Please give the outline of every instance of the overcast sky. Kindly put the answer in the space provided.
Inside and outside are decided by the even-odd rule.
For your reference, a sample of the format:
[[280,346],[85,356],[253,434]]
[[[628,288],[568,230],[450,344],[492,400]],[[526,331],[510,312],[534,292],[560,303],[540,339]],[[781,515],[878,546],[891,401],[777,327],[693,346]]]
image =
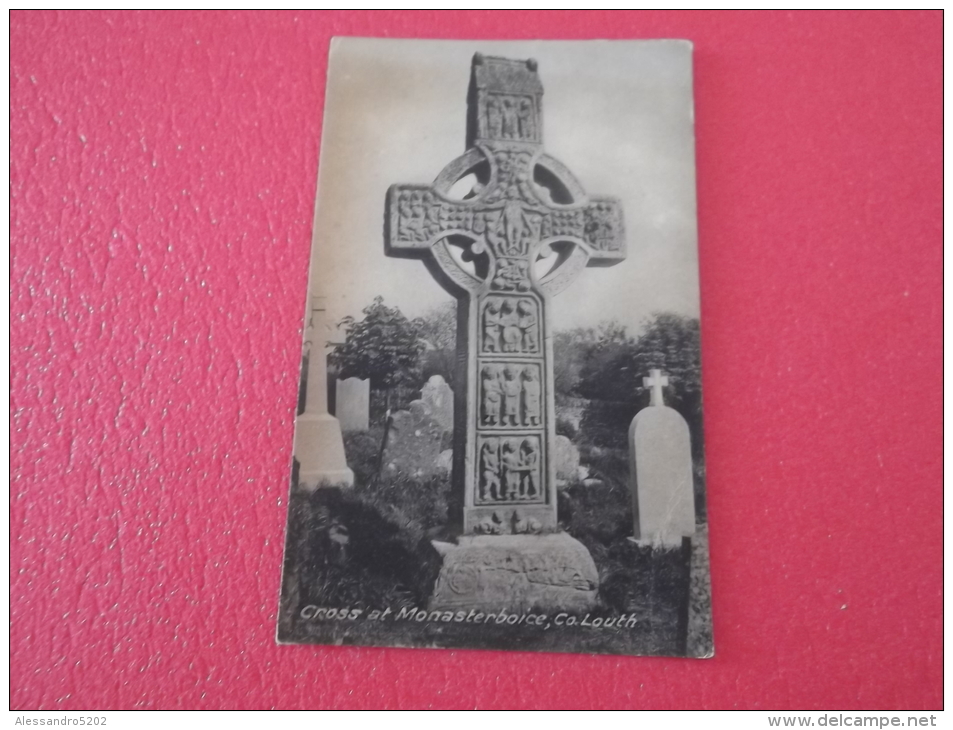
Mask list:
[[609,268],[587,268],[569,288],[552,300],[554,330],[592,325],[614,317],[634,333],[649,312],[660,309],[698,317],[699,307],[690,44],[683,41],[496,42],[336,39],[332,45],[321,151],[312,266],[312,292],[326,295],[330,318],[357,315],[377,294],[412,318],[451,298],[432,278],[420,260],[387,258],[384,254],[383,219],[386,190],[393,183],[430,184],[445,165],[464,152],[467,89],[473,52],[538,61],[543,90],[544,151],[567,165],[588,192],[621,198],[626,224],[628,260]]

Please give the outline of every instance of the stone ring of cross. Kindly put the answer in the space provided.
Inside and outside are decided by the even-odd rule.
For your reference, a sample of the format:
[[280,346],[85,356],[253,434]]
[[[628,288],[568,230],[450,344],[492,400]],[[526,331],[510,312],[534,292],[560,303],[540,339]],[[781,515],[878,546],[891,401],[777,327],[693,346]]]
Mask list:
[[[501,175],[493,151],[477,145],[446,166],[433,182],[432,189],[449,201],[472,201],[476,206],[484,198],[494,198],[494,192],[501,187]],[[563,163],[537,149],[526,165],[532,176],[523,171],[519,179],[520,197],[530,197],[525,193],[531,193],[536,200],[529,199],[529,204],[537,203],[543,212],[551,209],[582,210],[580,203],[587,203],[587,197],[581,184]],[[533,249],[527,253],[531,265],[527,272],[544,291],[553,296],[569,284],[574,274],[586,266],[589,256],[588,246],[582,241],[566,237],[530,242]],[[446,250],[457,267],[485,254],[493,257],[493,249],[480,238],[468,240],[468,232],[461,232],[456,239],[448,237],[434,245],[457,246]],[[487,278],[489,266],[484,265],[484,277],[476,274],[477,266],[463,268],[480,280]],[[447,263],[447,256],[437,253],[437,263]],[[533,228],[531,220],[523,232],[532,235]]]
[[612,265],[625,257],[621,206],[614,198],[589,197],[570,170],[535,144],[481,140],[443,169],[431,186],[394,185],[388,193],[389,254],[401,256],[420,256],[427,248],[432,255],[432,271],[449,290],[527,291],[534,288],[552,296],[566,288],[586,265]]

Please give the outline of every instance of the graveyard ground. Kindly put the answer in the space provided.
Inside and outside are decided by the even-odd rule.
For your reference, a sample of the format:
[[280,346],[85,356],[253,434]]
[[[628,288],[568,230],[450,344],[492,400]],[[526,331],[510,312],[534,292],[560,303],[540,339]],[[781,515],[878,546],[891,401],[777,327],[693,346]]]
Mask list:
[[[444,478],[383,483],[376,478],[383,429],[377,424],[369,432],[345,434],[348,462],[356,476],[352,489],[323,489],[309,494],[292,490],[286,560],[282,636],[287,640],[319,643],[502,648],[666,655],[705,654],[711,633],[699,639],[696,617],[689,628],[688,592],[698,593],[697,573],[707,570],[707,549],[697,550],[689,579],[689,550],[662,551],[635,545],[626,538],[632,534],[632,519],[627,482],[627,453],[622,449],[583,445],[580,452],[591,479],[560,490],[558,506],[560,526],[588,547],[600,574],[599,604],[592,617],[636,616],[638,621],[632,630],[599,630],[577,627],[552,630],[422,622],[308,621],[297,618],[302,606],[347,607],[369,611],[390,607],[395,614],[405,607],[425,607],[440,565],[430,540],[447,537],[449,480]],[[693,605],[707,601],[706,596],[693,596]]]

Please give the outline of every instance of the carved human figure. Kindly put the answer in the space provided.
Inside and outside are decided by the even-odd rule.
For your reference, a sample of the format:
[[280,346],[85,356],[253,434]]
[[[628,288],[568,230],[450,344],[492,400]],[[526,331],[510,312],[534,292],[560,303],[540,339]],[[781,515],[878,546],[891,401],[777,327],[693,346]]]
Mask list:
[[516,426],[520,425],[520,398],[522,389],[522,385],[517,368],[511,365],[507,365],[504,371],[504,379],[502,384],[502,388],[504,397],[504,406],[503,425],[507,425]]
[[502,108],[502,139],[513,139],[517,137],[518,131],[518,112],[513,99],[509,98],[504,98]]
[[523,424],[529,426],[540,426],[541,418],[540,408],[541,386],[538,376],[538,368],[534,365],[524,367],[524,381],[522,385],[524,405]]
[[413,239],[414,233],[411,224],[413,217],[413,213],[411,205],[412,195],[405,194],[400,197],[398,201],[399,214],[400,214],[399,220],[400,236],[405,239]]
[[498,439],[489,437],[483,444],[481,452],[482,470],[482,479],[480,483],[480,497],[483,502],[489,499],[496,501],[500,499],[501,484],[499,474],[500,468]]
[[499,369],[493,365],[485,365],[482,371],[483,406],[483,424],[489,426],[496,426],[501,424],[501,414],[503,398],[502,388],[499,378]]
[[524,470],[522,476],[520,494],[521,498],[528,499],[536,498],[539,494],[538,469],[539,458],[537,442],[534,439],[528,438],[523,441],[521,448],[521,462]]
[[502,341],[502,348],[503,352],[512,353],[520,352],[522,341],[522,332],[519,326],[519,319],[514,303],[510,300],[504,300],[502,304],[500,318]]
[[509,256],[518,256],[524,254],[524,235],[527,230],[527,221],[523,212],[518,206],[507,205],[502,216],[502,228],[504,236],[501,242],[502,253]]
[[520,138],[526,140],[533,140],[535,137],[535,133],[533,121],[533,115],[532,104],[530,100],[526,98],[522,98],[519,103],[519,116],[518,121]]
[[495,96],[491,95],[487,102],[487,113],[488,135],[491,138],[500,138],[502,129],[502,113],[500,107],[499,101]]
[[508,500],[514,500],[518,498],[520,486],[521,469],[522,469],[521,459],[518,447],[518,440],[512,439],[507,439],[504,443],[502,449],[502,459],[504,480],[503,489],[503,499]]
[[519,302],[517,309],[517,323],[521,332],[522,348],[523,352],[536,352],[538,340],[538,320],[533,303],[528,300],[524,299]]
[[605,247],[608,241],[611,241],[613,237],[613,227],[612,222],[606,215],[602,215],[598,222],[598,229],[596,233],[596,239],[601,247]]
[[501,351],[502,320],[500,302],[495,299],[491,299],[487,304],[484,315],[484,352],[497,352]]
[[618,250],[618,243],[619,231],[617,230],[616,213],[612,208],[604,205],[598,205],[589,211],[589,219],[586,224],[585,233],[597,250]]
[[492,287],[497,290],[512,291],[512,290],[527,291],[531,288],[527,279],[528,263],[522,259],[500,258],[497,263],[497,271],[492,283]]

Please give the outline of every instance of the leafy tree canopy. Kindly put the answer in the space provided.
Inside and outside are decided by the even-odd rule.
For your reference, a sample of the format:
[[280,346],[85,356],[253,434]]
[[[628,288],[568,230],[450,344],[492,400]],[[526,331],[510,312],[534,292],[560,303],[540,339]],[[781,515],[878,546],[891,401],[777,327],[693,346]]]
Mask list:
[[[589,413],[581,429],[597,439],[611,437],[624,446],[624,435],[635,412],[649,403],[649,394],[642,381],[651,369],[660,369],[669,376],[669,386],[665,390],[665,403],[680,412],[688,420],[695,445],[701,443],[701,385],[699,319],[669,313],[653,313],[637,337],[628,336],[624,327],[616,322],[608,322],[595,329],[575,330],[557,334],[554,344],[554,367],[557,392],[590,399]],[[604,429],[604,436],[598,436],[598,429]]]
[[338,369],[340,378],[356,377],[371,380],[371,387],[377,389],[390,389],[396,386],[414,384],[420,379],[420,358],[425,346],[419,337],[415,324],[406,318],[399,309],[386,306],[379,295],[363,312],[364,316],[360,321],[348,315],[341,323],[347,331],[345,343],[337,347],[330,357],[331,364]]
[[448,302],[435,307],[424,316],[416,318],[413,322],[419,336],[423,340],[427,350],[444,350],[455,351],[456,345],[456,328],[457,308],[455,302]]
[[601,336],[596,337],[589,348],[579,374],[578,390],[582,396],[607,400],[639,400],[644,392],[642,379],[654,367],[669,374],[670,388],[666,394],[685,400],[700,395],[700,348],[698,320],[671,313],[653,313],[638,339],[626,336],[623,327],[614,322],[601,326]]
[[456,363],[456,342],[457,308],[455,302],[448,302],[435,307],[423,316],[415,319],[413,323],[425,349],[421,358],[421,379],[426,380],[433,375],[441,375],[452,388],[453,388]]

